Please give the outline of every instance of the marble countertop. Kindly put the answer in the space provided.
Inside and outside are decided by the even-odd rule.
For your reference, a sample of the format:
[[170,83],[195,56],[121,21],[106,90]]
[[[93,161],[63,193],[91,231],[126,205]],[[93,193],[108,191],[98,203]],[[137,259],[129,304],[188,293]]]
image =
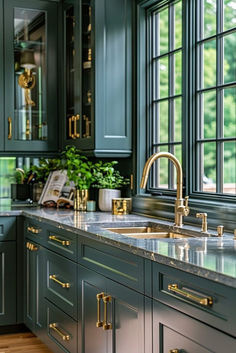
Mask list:
[[[153,218],[136,215],[115,216],[110,213],[98,212],[75,212],[71,210],[61,210],[42,208],[25,207],[14,209],[0,206],[0,216],[12,216],[23,215],[41,221],[46,221],[51,224],[58,227],[90,238],[152,260],[196,275],[202,277],[236,288],[236,241],[233,240],[233,234],[226,234],[223,238],[213,237],[204,237],[199,232],[200,228],[185,225],[181,230],[181,233],[191,233],[198,237],[176,239],[138,239],[132,238],[107,230],[108,227],[131,226],[153,225],[166,231],[171,231],[180,232],[178,228],[173,228],[173,223]],[[211,234],[215,235],[214,230]]]

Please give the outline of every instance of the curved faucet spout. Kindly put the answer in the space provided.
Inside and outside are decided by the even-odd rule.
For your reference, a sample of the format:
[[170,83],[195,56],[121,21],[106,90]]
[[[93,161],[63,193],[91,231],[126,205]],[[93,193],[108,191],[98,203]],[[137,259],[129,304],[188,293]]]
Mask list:
[[182,220],[183,216],[187,216],[189,213],[188,201],[188,197],[185,198],[185,205],[182,197],[183,191],[183,179],[182,168],[180,163],[176,157],[172,154],[168,152],[158,152],[160,153],[155,153],[151,156],[150,157],[145,164],[143,171],[140,187],[144,189],[146,186],[151,166],[157,159],[162,158],[162,157],[167,158],[172,161],[176,169],[177,181],[177,196],[175,204],[175,225],[181,227],[183,223],[182,224]]
[[177,158],[172,154],[168,152],[158,152],[160,153],[155,153],[151,156],[149,158],[145,164],[143,171],[140,187],[143,189],[146,187],[147,182],[151,166],[156,160],[160,158],[165,157],[172,161],[176,168],[177,180],[177,199],[181,199],[182,197],[182,190],[183,182],[182,169],[181,165]]

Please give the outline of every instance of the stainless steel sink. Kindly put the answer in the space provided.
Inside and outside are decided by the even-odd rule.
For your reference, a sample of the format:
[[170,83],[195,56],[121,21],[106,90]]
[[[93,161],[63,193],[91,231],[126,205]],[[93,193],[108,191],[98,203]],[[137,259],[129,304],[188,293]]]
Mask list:
[[155,239],[168,238],[177,239],[193,237],[193,235],[170,232],[163,230],[159,230],[158,228],[149,226],[141,227],[143,226],[137,227],[115,227],[105,228],[108,230],[112,232],[124,235],[124,236],[139,239]]

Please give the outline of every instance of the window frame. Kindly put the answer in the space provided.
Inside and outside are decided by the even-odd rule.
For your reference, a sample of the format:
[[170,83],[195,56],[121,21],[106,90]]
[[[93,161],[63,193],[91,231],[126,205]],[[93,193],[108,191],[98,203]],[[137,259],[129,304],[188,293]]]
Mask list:
[[[196,38],[197,40],[196,25],[197,21],[196,0],[187,0],[182,2],[183,10],[183,15],[182,32],[186,34],[182,36],[182,67],[184,67],[182,85],[183,89],[182,112],[183,117],[182,128],[182,145],[183,149],[182,160],[182,164],[184,179],[184,194],[189,195],[191,200],[196,204],[204,203],[205,207],[220,206],[222,203],[227,204],[234,209],[233,203],[235,203],[235,195],[219,194],[195,191],[196,183],[194,170],[196,161],[195,142],[196,130],[196,103],[193,97],[196,92],[195,68],[197,64],[196,59]],[[161,2],[166,4],[171,1],[166,0],[139,0],[137,4],[137,58],[136,67],[137,71],[136,114],[137,144],[135,160],[135,171],[137,178],[136,193],[136,197],[143,196],[165,202],[174,198],[176,194],[176,190],[157,189],[153,195],[148,185],[147,191],[140,189],[139,182],[141,179],[143,167],[148,157],[148,139],[147,114],[146,109],[148,100],[147,91],[148,86],[147,61],[146,53],[148,49],[147,40],[147,20],[146,13],[152,6]]]

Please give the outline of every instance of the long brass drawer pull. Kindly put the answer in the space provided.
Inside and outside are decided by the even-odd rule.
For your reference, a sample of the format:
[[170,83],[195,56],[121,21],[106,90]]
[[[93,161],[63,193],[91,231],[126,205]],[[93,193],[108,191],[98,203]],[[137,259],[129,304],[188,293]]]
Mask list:
[[169,285],[168,286],[168,290],[172,292],[176,293],[197,303],[204,306],[209,306],[213,304],[213,298],[211,297],[204,297],[202,298],[198,296],[188,292],[179,288],[177,284],[171,284]]
[[11,140],[12,138],[12,118],[10,117],[8,117],[8,140]]
[[109,296],[105,296],[103,297],[104,309],[104,317],[103,326],[103,330],[107,330],[112,329],[112,323],[109,323],[107,317],[107,304],[112,302],[112,297],[108,295]]
[[104,292],[100,292],[102,293],[98,293],[96,296],[97,300],[97,318],[96,327],[98,328],[103,326],[103,321],[101,321],[101,316],[100,301],[105,296]]
[[65,334],[58,329],[58,327],[57,323],[51,323],[50,325],[49,323],[49,327],[53,330],[60,336],[63,341],[69,341],[70,339],[70,335]]
[[168,352],[170,353],[177,353],[181,352],[177,349],[173,349]]
[[35,245],[29,242],[26,243],[26,248],[31,251],[37,251],[38,249],[39,248]]
[[70,117],[69,120],[69,137],[73,139],[74,139],[74,134],[72,134],[72,117]]
[[81,120],[80,119],[80,115],[78,114],[74,116],[72,116],[72,120],[74,123],[74,129],[73,138],[75,139],[80,137],[80,133],[78,132],[77,131],[77,121]]
[[57,279],[56,276],[57,275],[51,275],[50,274],[49,279],[52,280],[60,285],[61,285],[62,288],[70,288],[70,283],[64,283]]
[[49,236],[49,239],[59,243],[63,246],[68,246],[70,245],[70,241],[68,240],[62,240],[58,238],[54,235],[50,235],[52,236]]
[[34,234],[38,234],[42,231],[39,229],[35,228],[31,226],[28,226],[27,229],[28,231]]

